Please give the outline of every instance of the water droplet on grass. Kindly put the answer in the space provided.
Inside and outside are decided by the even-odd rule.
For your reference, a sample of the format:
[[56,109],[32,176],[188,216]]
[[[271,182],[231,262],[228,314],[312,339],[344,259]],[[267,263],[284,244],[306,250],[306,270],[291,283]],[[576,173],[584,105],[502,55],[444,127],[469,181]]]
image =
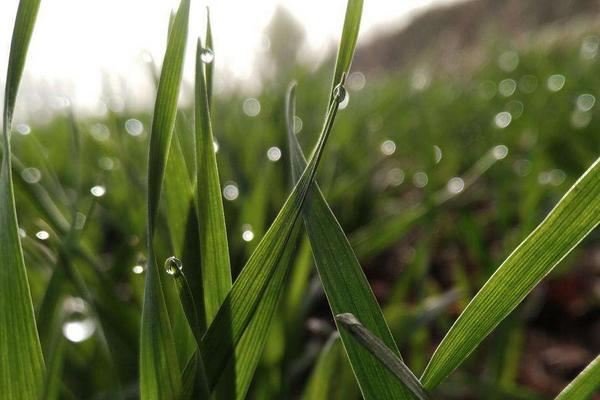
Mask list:
[[171,275],[175,275],[181,272],[183,268],[183,265],[181,261],[177,258],[173,256],[171,256],[165,260],[164,267],[167,274]]
[[213,51],[209,48],[203,48],[200,53],[200,58],[203,63],[208,64],[212,63],[214,59],[214,55]]
[[105,195],[106,191],[106,189],[104,186],[96,185],[97,186],[93,186],[90,190],[90,193],[95,197],[99,198]]

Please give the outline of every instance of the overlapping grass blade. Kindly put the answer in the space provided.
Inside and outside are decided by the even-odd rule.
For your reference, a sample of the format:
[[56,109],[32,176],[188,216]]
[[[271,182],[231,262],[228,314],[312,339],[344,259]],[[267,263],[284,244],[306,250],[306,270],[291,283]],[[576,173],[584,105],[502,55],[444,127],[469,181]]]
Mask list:
[[0,273],[0,399],[38,399],[42,393],[44,381],[44,362],[36,326],[30,290],[19,236],[12,178],[10,136],[11,124],[18,90],[25,63],[27,51],[33,31],[40,2],[39,0],[20,0],[14,27],[8,64],[3,113],[3,156],[0,177],[0,258],[1,262]]
[[197,201],[201,264],[204,289],[204,302],[207,325],[211,322],[229,291],[231,287],[231,272],[227,236],[217,164],[215,155],[207,89],[207,84],[204,71],[204,64],[201,59],[203,48],[199,38],[196,53],[195,119],[196,139],[197,184]]
[[[389,348],[399,355],[398,350],[379,306],[373,294],[366,278],[343,231],[326,202],[317,184],[314,184],[303,209],[304,224],[311,244],[315,263],[331,308],[334,315],[349,312],[359,315],[369,328],[379,336]],[[368,399],[389,398],[410,398],[408,391],[349,333],[342,330],[340,334],[355,374],[364,396]],[[304,168],[306,161],[293,130],[293,120],[295,105],[294,86],[290,86],[286,114],[289,147],[294,179],[298,180],[298,175]]]
[[600,221],[600,158],[579,178],[544,220],[514,251],[503,263],[476,295],[456,321],[435,352],[426,369],[421,380],[427,390],[433,389],[449,374],[462,363],[465,359],[477,346],[524,298],[571,250],[597,226]]
[[556,398],[556,400],[582,400],[591,399],[594,394],[600,389],[600,354],[566,387],[559,394]]
[[336,315],[336,320],[357,339],[358,342],[362,345],[373,355],[391,372],[412,392],[417,399],[422,400],[427,400],[430,398],[421,385],[419,381],[412,372],[396,354],[391,350],[376,336],[367,329],[350,313],[345,313]]
[[[251,332],[262,330],[270,320],[275,310],[275,306],[268,310],[261,309],[269,298],[283,286],[283,278],[278,284],[279,288],[270,285],[280,273],[280,268],[287,269],[289,262],[285,261],[286,253],[295,241],[297,233],[294,229],[310,186],[313,181],[324,148],[332,128],[339,105],[345,93],[343,85],[347,71],[342,70],[339,81],[334,82],[335,89],[329,103],[324,125],[314,152],[306,168],[269,229],[246,264],[214,319],[202,341],[201,353],[205,361],[207,376],[210,387],[214,389],[224,369],[233,360],[236,372],[248,353],[256,352],[250,346],[240,347],[241,355],[236,350],[237,344],[244,340],[244,336],[251,326]],[[348,28],[343,33],[339,54],[351,57],[355,46],[356,32],[347,32]],[[351,12],[346,15],[345,28],[348,24],[348,19],[360,19],[360,12],[356,13],[356,3],[360,4],[362,10],[362,1],[350,0],[348,8]],[[237,388],[236,396],[243,395],[244,387]],[[337,64],[349,66],[349,59],[347,63]]]
[[159,204],[164,175],[176,117],[178,96],[182,75],[184,56],[188,27],[190,0],[182,0],[169,33],[169,38],[162,68],[154,111],[149,149],[148,180],[148,271],[146,278],[142,316],[140,354],[140,394],[142,399],[153,399],[178,398],[181,390],[181,376],[161,281],[161,272],[153,251],[153,241],[158,214]]

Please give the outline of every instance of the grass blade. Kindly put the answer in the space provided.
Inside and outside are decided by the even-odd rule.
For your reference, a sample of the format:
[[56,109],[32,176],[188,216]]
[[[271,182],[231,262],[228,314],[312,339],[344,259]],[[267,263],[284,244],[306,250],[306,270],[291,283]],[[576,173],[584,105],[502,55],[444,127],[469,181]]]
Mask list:
[[597,391],[600,387],[600,354],[566,387],[559,394],[556,398],[556,400],[581,400],[590,399]]
[[204,302],[207,326],[211,322],[229,291],[231,287],[231,273],[226,226],[219,180],[210,115],[206,81],[204,71],[204,64],[201,59],[202,45],[198,38],[196,57],[195,115],[196,125],[197,201],[201,264],[204,289]]
[[351,313],[337,314],[335,319],[358,340],[357,341],[369,351],[373,355],[391,372],[420,400],[428,400],[429,397],[421,385],[419,381],[412,372],[396,354],[391,350],[376,336],[367,329]]
[[187,36],[190,4],[189,0],[182,0],[170,30],[168,42],[161,73],[153,118],[149,149],[148,182],[148,271],[146,278],[142,316],[140,354],[140,394],[142,399],[153,399],[178,398],[181,390],[181,377],[161,280],[161,273],[154,256],[153,245],[154,229],[157,221],[161,191],[176,117],[178,97],[182,75],[185,47]]
[[427,390],[433,389],[447,376],[464,361],[477,346],[525,297],[571,250],[597,226],[600,220],[600,158],[579,178],[544,220],[514,251],[503,263],[476,295],[456,321],[435,352],[426,369],[421,380]]
[[[366,278],[342,229],[329,208],[316,182],[303,209],[304,224],[309,237],[317,269],[331,308],[334,315],[346,312],[352,312],[359,316],[373,332],[383,339],[385,344],[399,356],[398,350],[379,306],[373,294]],[[341,330],[340,335],[359,384],[365,398],[410,398],[408,391],[358,342],[347,332]],[[295,180],[306,163],[301,149],[293,130],[293,120],[295,104],[294,85],[289,90],[287,110],[288,139],[293,176]]]
[[0,389],[0,399],[38,399],[42,392],[44,383],[44,362],[37,330],[31,296],[18,229],[11,164],[10,130],[17,94],[25,63],[27,51],[33,31],[40,2],[39,0],[20,0],[12,37],[6,82],[3,116],[3,157],[0,175],[0,259],[2,263],[0,270]]

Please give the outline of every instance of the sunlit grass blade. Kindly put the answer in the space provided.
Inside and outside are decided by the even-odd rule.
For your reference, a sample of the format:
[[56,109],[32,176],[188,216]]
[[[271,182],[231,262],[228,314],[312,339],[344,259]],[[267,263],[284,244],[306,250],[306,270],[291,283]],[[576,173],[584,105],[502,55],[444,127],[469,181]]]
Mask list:
[[20,0],[14,27],[8,64],[3,113],[3,154],[0,176],[0,259],[2,263],[0,267],[0,399],[18,399],[31,400],[38,399],[42,393],[44,382],[44,362],[36,326],[31,296],[18,229],[11,165],[10,131],[17,94],[25,63],[27,51],[33,31],[40,2],[39,0]]
[[197,184],[197,201],[202,277],[204,288],[204,302],[207,325],[211,322],[229,291],[231,287],[231,272],[227,236],[217,164],[214,145],[204,68],[204,64],[201,58],[203,49],[202,44],[198,38],[196,53],[195,119],[196,139]]
[[269,285],[278,268],[288,268],[282,261],[285,252],[290,246],[294,238],[293,229],[297,221],[310,184],[313,179],[326,142],[332,127],[338,105],[339,98],[335,97],[329,107],[326,120],[315,151],[308,165],[294,189],[287,199],[275,220],[240,273],[227,297],[223,303],[202,341],[201,352],[205,359],[208,380],[212,389],[229,361],[236,345],[240,341],[252,319],[256,317],[257,309],[261,303]]
[[418,380],[411,371],[397,355],[391,350],[376,336],[367,329],[350,313],[345,313],[336,315],[336,320],[357,339],[357,341],[369,351],[412,392],[417,399],[422,400],[427,400],[429,397]]
[[[386,345],[399,355],[398,350],[379,306],[373,294],[366,278],[343,231],[326,202],[317,184],[314,184],[303,209],[304,224],[311,244],[315,263],[331,308],[334,315],[346,312],[356,313],[367,323],[369,328],[383,339]],[[406,389],[359,343],[347,332],[342,330],[340,334],[360,387],[365,398],[411,398]],[[295,89],[292,85],[288,94],[287,110],[288,140],[294,180],[306,164],[302,151],[293,130],[292,124],[295,106]]]
[[433,389],[456,368],[460,365],[477,346],[525,297],[570,251],[600,223],[600,158],[577,181],[542,222],[514,251],[497,270],[476,295],[459,317],[436,350],[425,371],[421,380],[427,390]]
[[591,399],[594,394],[600,389],[600,354],[572,381],[562,390],[556,398],[556,400],[582,400]]
[[214,64],[214,59],[215,55],[211,21],[210,16],[210,9],[208,6],[206,9],[206,21],[207,27],[206,25],[205,48],[211,52],[207,54],[207,61],[205,69],[206,81],[206,90],[209,108],[211,104],[212,98],[213,84]]
[[154,232],[157,220],[164,175],[176,117],[178,97],[182,75],[185,47],[187,36],[190,4],[189,0],[182,0],[171,27],[161,73],[153,117],[149,149],[148,176],[148,270],[146,278],[142,316],[140,352],[140,395],[142,399],[176,399],[181,394],[181,375],[161,281],[160,265],[154,256],[153,245]]

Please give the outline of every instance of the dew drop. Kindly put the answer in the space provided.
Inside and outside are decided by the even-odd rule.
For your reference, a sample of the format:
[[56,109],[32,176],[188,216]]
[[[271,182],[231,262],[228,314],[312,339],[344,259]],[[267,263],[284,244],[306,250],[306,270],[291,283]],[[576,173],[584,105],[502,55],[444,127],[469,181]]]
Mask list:
[[503,159],[507,156],[509,151],[507,146],[503,145],[498,145],[493,148],[492,153],[495,159],[499,160]]
[[502,96],[506,97],[510,97],[511,96],[515,93],[517,86],[516,82],[512,79],[503,79],[499,84],[499,92]]
[[465,186],[464,180],[462,178],[458,177],[454,177],[449,180],[447,184],[447,191],[453,194],[457,194],[463,191]]
[[239,190],[236,184],[232,182],[232,183],[227,184],[223,189],[223,195],[226,200],[232,201],[237,199],[239,195]]
[[97,123],[91,126],[90,132],[95,139],[99,141],[105,141],[109,139],[110,135],[110,131],[108,127],[104,124],[100,123]]
[[386,156],[389,156],[395,153],[396,149],[396,143],[392,140],[385,140],[385,141],[381,143],[380,148],[381,153]]
[[99,198],[105,195],[106,191],[106,189],[104,186],[96,185],[97,186],[93,186],[90,190],[90,193],[95,197]]
[[115,163],[113,159],[109,157],[100,157],[98,160],[98,165],[101,169],[105,171],[109,171],[113,169]]
[[506,128],[510,124],[512,119],[512,115],[508,112],[504,111],[495,115],[494,119],[494,123],[498,128],[502,129]]
[[596,100],[594,96],[590,94],[582,94],[577,97],[576,103],[577,109],[583,112],[585,112],[590,111],[593,107],[595,103],[595,99]]
[[278,161],[281,157],[282,153],[281,149],[275,146],[271,146],[267,151],[267,156],[270,161],[274,162]]
[[31,167],[27,168],[26,168],[21,171],[21,176],[24,181],[30,184],[34,184],[39,182],[41,179],[41,173],[38,168]]
[[213,140],[213,149],[215,153],[218,153],[220,146],[219,148],[219,143],[215,140]]
[[347,92],[345,88],[341,83],[334,88],[333,95],[334,100],[339,104],[343,102],[346,98],[347,96]]
[[245,242],[249,242],[253,240],[255,236],[251,226],[252,225],[246,224],[245,223],[242,227],[242,238]]
[[510,72],[514,71],[517,67],[519,63],[519,54],[515,51],[506,51],[499,56],[498,60],[498,64],[501,69],[506,72]]
[[96,330],[96,321],[90,316],[88,304],[83,299],[76,297],[67,297],[62,305],[66,315],[66,319],[62,327],[63,335],[70,341],[76,343],[82,342],[92,337]]
[[141,265],[137,264],[132,267],[132,271],[133,273],[138,275],[143,273],[144,271],[144,267]]
[[413,176],[413,184],[418,188],[422,188],[426,186],[428,182],[428,176],[425,172],[419,171],[421,172],[416,172]]
[[301,118],[297,116],[294,116],[293,125],[294,123],[294,133],[297,134],[302,131],[303,126],[303,122]]
[[132,119],[128,119],[125,123],[125,129],[128,134],[132,136],[141,136],[144,131],[144,127],[142,123],[142,122],[137,119],[131,118]]
[[363,89],[366,83],[366,79],[364,74],[360,72],[352,72],[348,77],[348,88],[353,91],[359,91]]
[[389,186],[395,187],[399,186],[403,183],[405,178],[405,174],[403,170],[399,168],[392,168],[386,173],[385,178],[385,184]]
[[18,124],[17,124],[15,128],[18,133],[22,135],[28,135],[31,133],[31,129],[29,125],[22,123]]
[[214,55],[213,51],[209,48],[203,48],[200,52],[200,58],[203,63],[208,64],[212,63],[214,59]]
[[44,230],[40,230],[34,235],[40,240],[45,240],[49,239],[49,235],[50,236],[48,232]]
[[170,275],[175,275],[181,272],[183,268],[183,265],[181,261],[177,258],[173,256],[166,258],[164,265],[165,271]]
[[261,106],[259,101],[255,98],[249,98],[244,100],[243,105],[242,104],[243,111],[247,116],[254,117],[258,115],[259,114],[261,110]]
[[443,156],[443,153],[440,147],[436,145],[433,146],[434,157],[434,161],[437,165],[440,162]]
[[564,75],[556,74],[554,74],[549,77],[547,81],[547,89],[553,92],[557,92],[561,90],[564,86],[566,79]]

